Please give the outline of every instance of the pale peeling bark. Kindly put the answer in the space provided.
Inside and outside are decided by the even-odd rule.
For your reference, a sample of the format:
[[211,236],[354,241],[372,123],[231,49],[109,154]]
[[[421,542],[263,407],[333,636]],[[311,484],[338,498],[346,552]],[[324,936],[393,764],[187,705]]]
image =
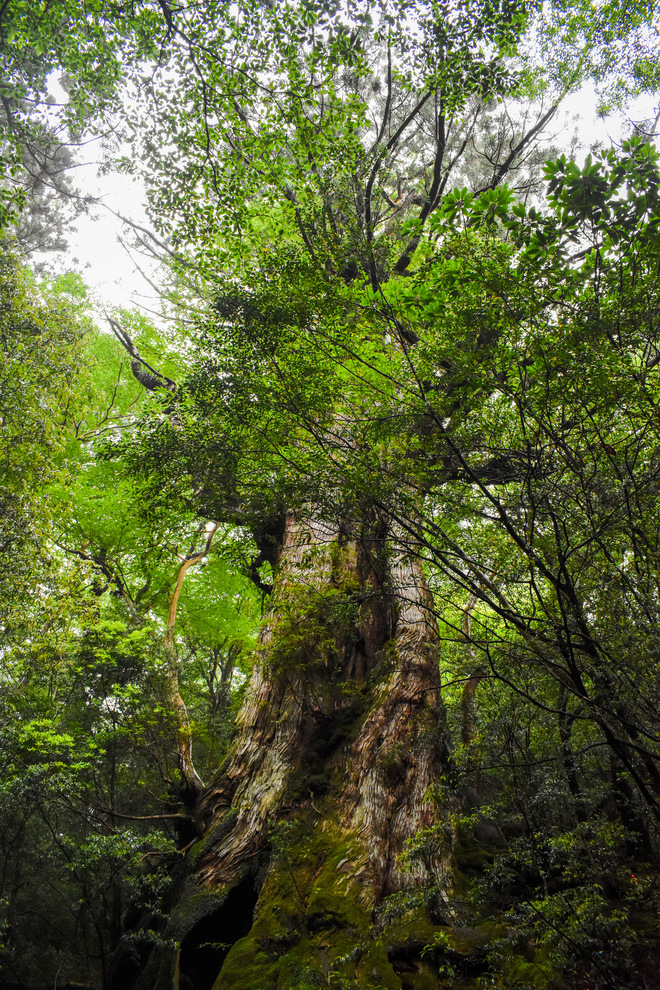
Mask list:
[[218,528],[218,524],[214,524],[207,537],[203,550],[186,558],[178,571],[174,590],[170,599],[163,644],[168,666],[167,679],[168,704],[176,725],[178,765],[183,781],[187,786],[202,789],[204,785],[194,766],[192,755],[193,740],[187,708],[179,691],[178,658],[175,643],[175,631],[178,603],[187,570],[204,559],[209,553],[213,538]]

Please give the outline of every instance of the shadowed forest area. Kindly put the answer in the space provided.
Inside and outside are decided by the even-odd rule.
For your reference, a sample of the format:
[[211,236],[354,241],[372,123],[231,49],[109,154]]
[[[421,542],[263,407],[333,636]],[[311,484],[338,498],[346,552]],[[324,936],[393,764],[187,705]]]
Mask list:
[[[656,1],[502,0],[6,0],[0,3],[0,343],[0,986],[9,990],[442,990],[653,990],[660,987],[660,206],[658,11]],[[134,256],[159,264],[158,312],[94,298],[66,249],[75,218],[102,208],[76,180],[91,146],[100,171],[141,181],[149,224],[125,221]],[[622,140],[580,156],[566,112],[588,85],[597,93],[599,115],[627,114]],[[635,119],[634,101],[643,94],[658,108],[655,119]]]

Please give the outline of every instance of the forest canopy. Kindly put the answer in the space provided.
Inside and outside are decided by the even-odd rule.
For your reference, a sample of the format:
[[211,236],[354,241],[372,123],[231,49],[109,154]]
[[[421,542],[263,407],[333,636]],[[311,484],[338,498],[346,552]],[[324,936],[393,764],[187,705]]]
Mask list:
[[[603,112],[658,92],[658,12],[652,0],[623,5],[505,0],[199,3],[5,0],[0,6],[1,99],[0,433],[0,554],[1,915],[0,985],[12,988],[83,986],[107,990],[349,988],[636,988],[658,979],[658,849],[660,822],[659,626],[660,160],[654,141],[658,120],[637,120],[619,143],[575,161],[558,124],[566,101],[589,82]],[[71,217],[93,205],[70,176],[75,147],[101,141],[105,168],[141,177],[151,226],[132,224],[136,248],[161,261],[161,316],[111,301],[102,313],[76,271],[45,275],[38,251],[59,246]],[[52,97],[54,73],[67,98]]]

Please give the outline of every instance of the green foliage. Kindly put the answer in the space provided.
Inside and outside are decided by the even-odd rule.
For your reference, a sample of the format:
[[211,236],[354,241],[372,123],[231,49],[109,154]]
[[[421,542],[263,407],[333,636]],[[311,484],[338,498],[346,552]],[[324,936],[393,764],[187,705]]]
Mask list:
[[[4,71],[0,86],[0,163],[3,167],[0,183],[0,231],[16,239],[24,253],[65,249],[67,225],[89,206],[90,200],[74,188],[70,173],[77,163],[73,149],[82,144],[91,116],[103,117],[111,106],[117,106],[123,75],[123,61],[127,56],[140,58],[156,52],[161,15],[149,2],[133,6],[130,16],[122,4],[109,1],[82,7],[72,0],[55,5],[37,0],[9,0],[0,11],[0,51]],[[61,105],[51,93],[52,76],[57,74],[67,96]]]
[[[474,801],[494,800],[491,814],[509,841],[484,876],[485,859],[473,884],[487,916],[499,904],[512,933],[490,945],[490,963],[505,985],[565,985],[622,986],[638,986],[637,960],[649,951],[648,929],[637,908],[637,856],[643,864],[657,844],[657,659],[655,570],[657,565],[656,371],[657,152],[634,140],[579,167],[562,159],[548,165],[550,209],[542,211],[457,193],[436,220],[437,253],[396,298],[400,314],[415,305],[418,343],[415,353],[418,381],[437,380],[432,391],[425,385],[436,455],[446,470],[427,499],[427,522],[413,524],[435,588],[446,640],[442,664],[455,737],[465,732],[467,711],[471,732],[457,751],[448,783],[470,788]],[[466,700],[468,685],[478,672],[475,701]],[[500,985],[491,972],[484,985]]]
[[[145,406],[141,390],[121,369],[116,344],[92,329],[84,284],[73,272],[41,287],[8,251],[2,265],[1,467],[3,487],[0,736],[2,742],[0,838],[5,866],[2,877],[4,944],[0,957],[3,978],[31,983],[53,977],[86,983],[104,980],[128,910],[149,912],[157,928],[176,846],[191,824],[177,804],[175,735],[162,637],[170,597],[181,561],[200,534],[200,522],[189,511],[183,518],[165,504],[155,511],[144,504],[142,485],[96,455],[96,448]],[[246,540],[227,529],[207,567],[199,575],[192,572],[180,604],[178,645],[185,668],[181,680],[200,740],[199,766],[212,771],[223,755],[231,722],[231,680],[238,657],[255,628],[255,601],[236,569],[244,565]],[[126,321],[145,349],[150,326],[129,317]]]
[[41,494],[46,484],[66,477],[66,470],[60,466],[65,444],[65,432],[62,428],[79,388],[84,387],[83,338],[89,327],[87,320],[62,290],[61,282],[39,289],[30,274],[10,251],[5,250],[0,265],[0,414],[2,422],[0,441],[0,478],[2,486],[0,536],[0,552],[3,556],[1,608],[3,619],[12,600],[26,593],[27,582],[38,563],[34,555],[34,546],[43,548],[39,538],[48,527],[48,507],[44,506]]
[[[502,3],[389,3],[380,7],[246,2],[234,11],[212,1],[185,13],[168,8],[168,33],[152,71],[139,56],[124,59],[131,94],[120,124],[129,151],[121,167],[144,175],[154,224],[176,244],[187,284],[192,277],[212,284],[220,270],[234,278],[244,259],[271,254],[294,242],[303,245],[318,273],[330,271],[350,281],[363,273],[374,288],[405,269],[419,247],[419,233],[452,185],[468,176],[474,189],[496,188],[509,173],[520,179],[520,188],[534,186],[525,161],[537,122],[513,102],[549,93],[558,100],[590,76],[633,93],[651,84],[651,41],[655,12],[651,5],[636,4],[625,17],[606,4],[595,19],[589,5]],[[496,105],[507,98],[511,107],[503,115]],[[135,20],[147,16],[138,5]]]
[[605,3],[596,7],[589,3],[560,1],[545,9],[546,16],[541,23],[538,40],[552,82],[557,86],[571,85],[584,72],[594,80],[600,95],[600,112],[606,114],[612,107],[625,105],[631,94],[642,92],[655,93],[658,88],[657,63],[657,5],[651,0],[638,0],[624,5]]
[[[551,985],[567,974],[579,981],[635,980],[634,952],[644,946],[642,904],[655,888],[647,864],[657,846],[660,797],[657,564],[659,551],[657,385],[658,156],[637,139],[578,165],[561,158],[547,165],[548,196],[542,204],[521,203],[527,147],[552,110],[533,123],[496,103],[573,89],[589,74],[620,93],[654,86],[651,5],[586,5],[468,2],[363,7],[253,2],[231,5],[17,3],[0,7],[4,164],[19,176],[26,149],[50,141],[42,113],[50,71],[61,71],[69,99],[59,116],[72,132],[105,124],[132,149],[122,167],[145,173],[152,220],[175,248],[179,299],[204,290],[187,334],[164,335],[137,313],[119,314],[142,352],[177,383],[176,390],[144,397],[109,336],[89,334],[84,285],[72,274],[40,290],[8,252],[1,267],[0,469],[3,483],[0,733],[2,737],[0,840],[10,866],[2,880],[5,941],[0,960],[12,977],[103,981],[132,905],[161,922],[175,850],[195,839],[195,824],[178,803],[172,682],[187,702],[205,776],[223,758],[231,725],[233,671],[247,674],[259,606],[246,581],[276,582],[268,659],[271,674],[331,665],[335,645],[356,635],[367,599],[386,601],[393,632],[402,590],[387,583],[396,562],[422,560],[440,623],[449,720],[461,740],[435,797],[475,805],[421,834],[406,855],[412,866],[454,856],[457,903],[474,883],[473,919],[495,909],[507,930],[469,939],[457,913],[439,934],[421,911],[446,921],[448,890],[442,881],[392,899],[374,931],[358,886],[339,866],[364,854],[332,823],[296,822],[279,840],[250,934],[230,948],[222,986],[320,984],[400,987],[396,951],[415,952],[419,988],[456,978],[509,987]],[[330,560],[327,587],[312,579],[327,547],[288,576],[278,557],[286,512],[327,521],[370,562]],[[208,519],[222,524],[202,565],[187,574],[173,634],[172,595],[182,564],[200,555]],[[23,200],[0,190],[0,225],[13,222]],[[299,760],[308,794],[315,758]],[[620,866],[627,856],[642,866],[632,878]],[[307,796],[292,772],[289,799]],[[381,770],[402,756],[392,744]],[[315,795],[333,786],[325,770]]]
[[119,936],[122,912],[133,899],[158,909],[167,876],[154,866],[166,863],[174,848],[173,835],[153,830],[160,810],[158,803],[145,798],[145,789],[155,794],[162,787],[157,768],[167,757],[167,711],[153,706],[153,685],[158,685],[158,654],[148,637],[117,622],[94,623],[95,604],[80,587],[72,587],[65,603],[61,579],[58,600],[41,604],[49,619],[41,632],[33,630],[31,639],[3,654],[0,726],[3,748],[0,835],[8,869],[2,874],[8,934],[0,960],[3,974],[29,982],[60,970],[74,980],[95,980],[107,965],[109,953]]
[[635,986],[637,978],[632,959],[648,950],[649,942],[640,914],[641,904],[650,908],[655,898],[654,883],[647,875],[638,876],[622,855],[624,836],[619,826],[611,823],[585,822],[567,832],[548,830],[514,841],[510,848],[498,855],[493,868],[473,890],[481,905],[491,912],[493,903],[509,904],[512,889],[516,889],[516,905],[506,910],[501,922],[507,931],[491,941],[488,950],[489,966],[511,979],[515,954],[528,956],[530,985],[561,986],[590,981],[599,986]]

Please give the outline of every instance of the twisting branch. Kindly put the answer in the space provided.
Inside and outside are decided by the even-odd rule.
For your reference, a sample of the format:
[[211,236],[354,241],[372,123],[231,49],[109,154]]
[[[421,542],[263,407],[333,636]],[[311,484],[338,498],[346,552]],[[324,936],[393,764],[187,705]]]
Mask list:
[[[176,391],[176,383],[170,378],[154,369],[139,353],[138,349],[125,329],[113,318],[106,314],[106,318],[115,336],[131,358],[131,368],[134,376],[147,390],[152,391],[158,388],[163,388],[171,392]],[[147,369],[147,373],[142,369]]]

